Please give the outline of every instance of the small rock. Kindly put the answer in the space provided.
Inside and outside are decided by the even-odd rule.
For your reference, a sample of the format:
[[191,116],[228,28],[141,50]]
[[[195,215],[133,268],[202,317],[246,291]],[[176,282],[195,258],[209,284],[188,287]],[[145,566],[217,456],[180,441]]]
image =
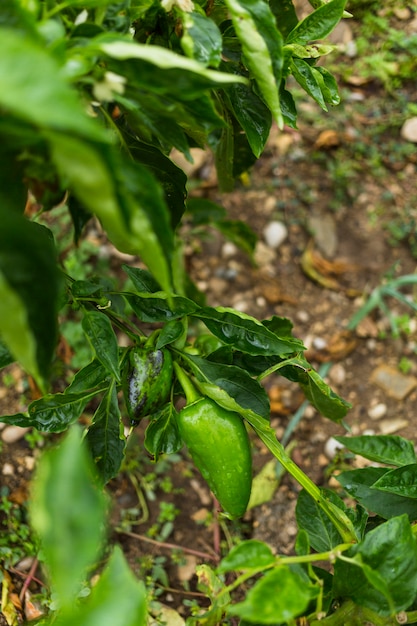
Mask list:
[[382,420],[379,424],[381,434],[388,435],[393,434],[407,427],[409,424],[408,420],[401,418],[396,419],[390,419]]
[[23,428],[18,426],[10,425],[2,430],[1,438],[3,442],[9,444],[14,443],[18,441],[24,437],[27,432],[29,432],[30,428]]
[[374,370],[371,376],[371,381],[386,392],[390,396],[398,400],[403,400],[417,385],[417,380],[415,377],[402,374],[395,369],[387,365],[383,364]]
[[328,213],[324,214],[317,214],[317,213],[310,216],[308,221],[309,227],[313,233],[314,239],[320,251],[325,255],[331,258],[335,255],[338,245],[338,240],[336,230],[336,223],[334,217]]
[[407,141],[417,143],[417,116],[409,118],[405,121],[401,129],[401,137]]
[[223,258],[227,258],[232,257],[236,255],[238,251],[238,249],[234,243],[230,242],[225,242],[222,247],[221,253]]
[[368,411],[368,416],[373,420],[378,420],[385,416],[387,412],[387,408],[386,404],[382,403],[378,403],[373,406],[372,405]]
[[335,438],[331,437],[326,441],[324,448],[325,455],[326,455],[329,460],[332,460],[336,455],[339,451],[343,449],[343,444],[339,443]]
[[306,323],[310,320],[310,316],[308,312],[303,310],[300,310],[296,312],[295,316],[297,320],[298,321],[302,323]]
[[5,476],[13,476],[15,472],[15,470],[14,466],[9,463],[5,462],[2,469],[2,474]]
[[396,17],[400,20],[404,21],[410,19],[410,18],[412,14],[410,9],[406,7],[402,8],[398,7],[393,9],[393,12]]
[[324,338],[320,337],[315,337],[313,340],[313,347],[317,350],[323,350],[327,347],[328,343]]
[[32,456],[25,456],[23,460],[24,467],[29,471],[33,471],[33,470],[35,466],[35,458]]
[[339,363],[335,363],[331,368],[329,372],[329,378],[332,383],[339,385],[344,383],[346,379],[346,371],[343,365]]
[[265,267],[274,262],[276,258],[275,251],[269,247],[264,243],[262,241],[258,241],[255,248],[254,257],[255,263],[260,267]]
[[288,235],[288,230],[284,223],[279,221],[271,221],[265,228],[263,232],[266,243],[268,247],[274,249],[278,249],[280,245],[284,242]]
[[233,304],[234,308],[238,311],[244,313],[248,312],[249,308],[249,303],[245,301],[241,300],[239,300]]
[[177,566],[177,571],[178,579],[183,582],[188,581],[192,578],[195,573],[195,569],[198,562],[196,556],[187,554],[185,557],[185,564]]
[[256,303],[258,307],[263,308],[265,307],[267,303],[266,299],[262,296],[258,296],[256,299]]

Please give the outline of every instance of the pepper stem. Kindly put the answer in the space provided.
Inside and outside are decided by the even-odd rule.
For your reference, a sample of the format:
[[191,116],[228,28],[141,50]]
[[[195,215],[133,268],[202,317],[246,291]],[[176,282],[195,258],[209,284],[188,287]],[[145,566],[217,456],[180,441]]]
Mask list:
[[173,364],[175,371],[176,375],[183,389],[187,401],[187,405],[197,401],[201,396],[194,386],[185,372],[179,365],[175,360]]

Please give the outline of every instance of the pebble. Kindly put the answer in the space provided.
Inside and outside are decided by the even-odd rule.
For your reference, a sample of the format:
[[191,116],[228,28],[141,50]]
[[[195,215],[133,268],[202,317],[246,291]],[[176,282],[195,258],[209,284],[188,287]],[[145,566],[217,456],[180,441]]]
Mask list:
[[237,246],[231,242],[225,242],[222,247],[221,254],[223,258],[229,258],[234,256],[237,254],[238,250]]
[[300,310],[298,311],[297,311],[295,316],[297,320],[298,321],[302,323],[306,323],[310,320],[310,316],[308,312],[304,310]]
[[274,262],[276,258],[275,251],[269,247],[264,243],[262,241],[258,241],[256,245],[254,255],[254,259],[256,264],[261,267],[265,267]]
[[15,474],[15,470],[14,466],[9,463],[5,462],[2,469],[2,474],[5,476],[12,476]]
[[405,140],[410,142],[417,143],[417,116],[409,118],[405,121],[401,129],[401,137]]
[[417,379],[412,376],[407,376],[399,372],[394,368],[384,364],[382,364],[374,370],[371,376],[371,381],[386,392],[390,396],[398,400],[403,400],[417,385]]
[[265,241],[268,247],[274,249],[278,249],[288,236],[288,230],[286,226],[283,222],[277,221],[271,221],[264,229],[263,233]]
[[334,437],[330,437],[326,442],[324,448],[324,450],[325,454],[329,460],[332,460],[340,450],[342,450],[344,446],[335,439]]
[[390,419],[382,420],[379,424],[380,429],[380,433],[386,435],[393,434],[407,427],[409,424],[408,420],[401,418],[396,419]]
[[385,416],[387,412],[387,408],[386,404],[382,403],[378,403],[368,409],[368,414],[369,418],[373,420],[378,420]]
[[339,363],[335,363],[331,368],[329,372],[329,378],[332,383],[339,385],[344,383],[346,379],[346,371],[343,365]]
[[324,338],[320,337],[315,337],[313,340],[313,347],[317,350],[323,350],[327,347],[328,343]]
[[2,431],[1,438],[3,442],[9,444],[14,443],[18,441],[24,437],[27,432],[29,432],[30,428],[25,428],[13,425],[9,425]]

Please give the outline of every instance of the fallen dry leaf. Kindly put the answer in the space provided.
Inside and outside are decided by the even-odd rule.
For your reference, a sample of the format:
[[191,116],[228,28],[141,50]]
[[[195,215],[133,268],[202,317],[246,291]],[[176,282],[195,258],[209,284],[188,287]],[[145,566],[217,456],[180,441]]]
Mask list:
[[317,361],[321,363],[325,362],[342,360],[352,352],[356,348],[357,340],[351,331],[347,330],[341,330],[332,336],[324,348],[320,350],[315,350],[313,347],[306,352],[307,359]]
[[314,244],[311,240],[306,247],[301,258],[301,268],[308,277],[315,282],[328,289],[337,291],[346,289],[334,278],[348,272],[359,271],[360,267],[342,259],[336,259],[332,261],[326,259],[318,252],[313,248]]

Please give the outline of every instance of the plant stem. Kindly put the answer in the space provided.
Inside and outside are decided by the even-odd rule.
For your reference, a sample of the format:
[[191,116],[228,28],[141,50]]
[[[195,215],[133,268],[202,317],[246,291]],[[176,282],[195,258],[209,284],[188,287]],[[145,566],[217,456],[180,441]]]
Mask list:
[[364,624],[369,624],[373,626],[398,626],[398,622],[395,617],[384,617],[365,607],[361,607],[357,605],[351,600],[347,600],[332,614],[320,620],[314,620],[309,623],[310,626],[345,626],[349,623],[349,626],[364,626]]
[[275,433],[269,425],[264,424],[260,417],[259,419],[248,418],[245,412],[245,416],[251,424],[260,438],[274,456],[282,465],[309,494],[316,502],[327,516],[338,531],[344,543],[356,543],[358,539],[352,523],[343,510],[336,506],[325,497],[320,489],[298,466],[291,458],[277,439]]
[[177,377],[182,387],[186,397],[187,405],[191,404],[195,402],[201,398],[201,394],[195,388],[190,380],[187,375],[177,362],[173,361],[174,369]]

